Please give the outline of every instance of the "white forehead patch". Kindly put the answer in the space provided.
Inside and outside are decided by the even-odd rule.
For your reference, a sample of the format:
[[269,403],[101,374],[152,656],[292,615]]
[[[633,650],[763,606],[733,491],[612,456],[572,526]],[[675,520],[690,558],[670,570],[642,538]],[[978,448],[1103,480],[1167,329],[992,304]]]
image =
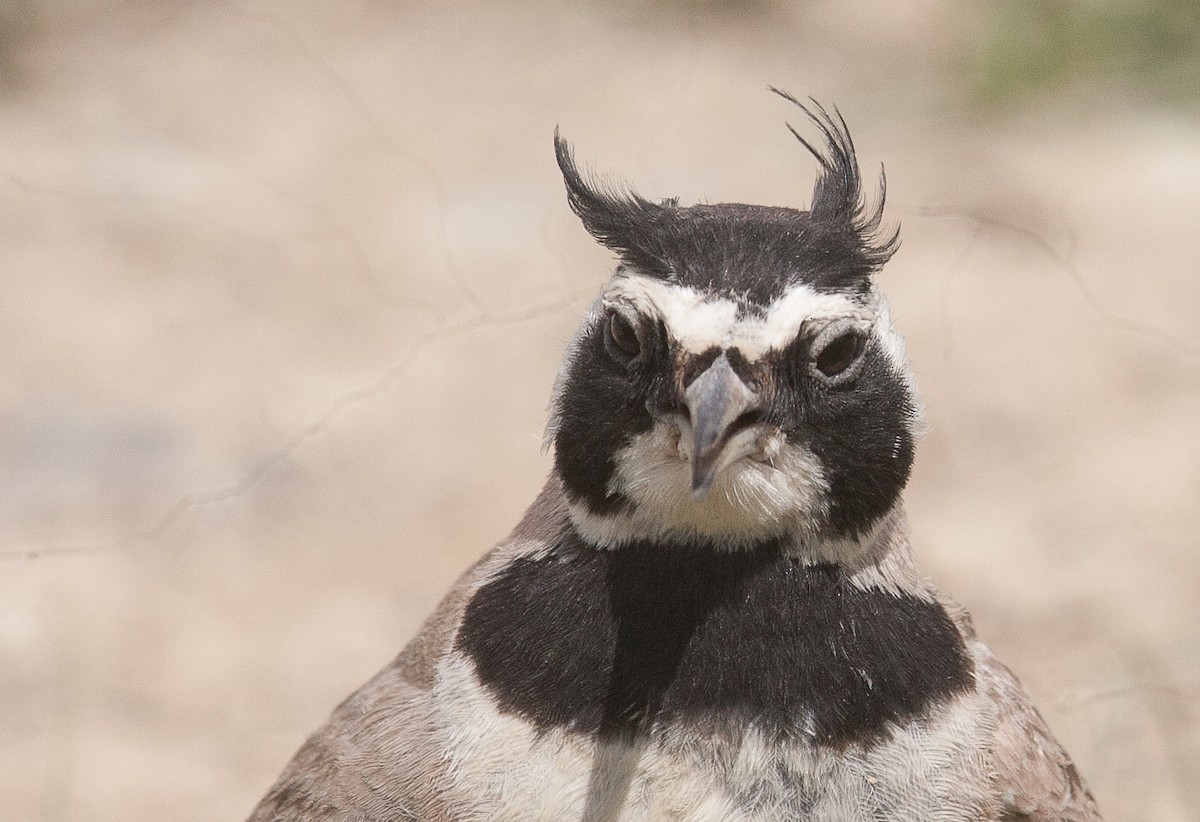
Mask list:
[[794,340],[806,321],[841,318],[857,319],[868,325],[875,319],[875,291],[871,292],[866,301],[846,294],[820,292],[805,284],[792,285],[768,307],[764,315],[739,317],[739,306],[735,301],[724,297],[712,297],[692,288],[664,282],[660,280],[621,272],[614,277],[603,296],[603,301],[608,304],[624,301],[631,304],[641,313],[661,320],[673,340],[686,351],[699,354],[714,348],[737,348],[748,360],[756,360],[768,351],[781,349]]
[[730,328],[736,323],[738,306],[734,301],[722,298],[711,298],[692,288],[668,284],[656,279],[619,273],[604,292],[603,299],[605,303],[625,301],[633,305],[640,313],[663,321],[673,339],[689,351],[699,353],[724,345]]

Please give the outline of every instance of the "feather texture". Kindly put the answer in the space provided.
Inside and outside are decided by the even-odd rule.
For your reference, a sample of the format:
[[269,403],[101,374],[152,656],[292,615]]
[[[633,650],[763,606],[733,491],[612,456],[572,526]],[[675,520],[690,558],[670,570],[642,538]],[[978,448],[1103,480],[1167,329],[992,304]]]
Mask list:
[[883,190],[873,207],[864,198],[853,143],[840,113],[775,92],[801,107],[822,138],[819,148],[792,130],[820,165],[809,211],[736,204],[681,206],[675,200],[656,202],[584,178],[567,143],[556,133],[555,146],[570,205],[590,233],[622,259],[567,352],[550,408],[555,467],[543,490],[511,535],[464,574],[395,661],[344,702],[298,752],[250,817],[252,821],[477,822],[532,820],[723,822],[929,820],[936,822],[1098,822],[1099,813],[1079,774],[1014,676],[975,635],[969,617],[922,578],[915,563],[901,497],[912,464],[920,406],[904,347],[871,275],[895,252],[898,235],[881,233]]

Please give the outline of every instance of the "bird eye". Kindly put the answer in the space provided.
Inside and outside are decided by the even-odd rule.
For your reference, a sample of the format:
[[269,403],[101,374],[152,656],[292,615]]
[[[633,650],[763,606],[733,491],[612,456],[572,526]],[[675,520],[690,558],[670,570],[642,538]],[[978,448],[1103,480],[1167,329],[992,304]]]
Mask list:
[[851,369],[859,360],[866,346],[866,337],[858,329],[849,329],[841,332],[822,345],[819,337],[817,343],[820,347],[815,351],[812,360],[813,366],[824,377],[832,379],[852,376]]
[[633,323],[619,311],[611,311],[605,330],[605,344],[611,356],[618,361],[626,363],[636,358],[641,352],[641,342]]

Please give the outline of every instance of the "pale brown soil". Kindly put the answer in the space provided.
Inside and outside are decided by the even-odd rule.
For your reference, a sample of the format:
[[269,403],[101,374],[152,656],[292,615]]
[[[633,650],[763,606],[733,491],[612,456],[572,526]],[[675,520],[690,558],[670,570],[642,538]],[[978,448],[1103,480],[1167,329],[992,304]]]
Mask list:
[[729,13],[718,4],[304,3],[4,2],[0,3],[0,732],[0,816],[7,820],[210,820],[242,818],[309,731],[400,648],[454,577],[513,525],[549,470],[540,442],[545,404],[564,342],[611,264],[567,212],[549,141],[559,123],[582,157],[656,197],[804,204],[814,165],[782,127],[801,115],[764,91],[768,82],[839,106],[851,124],[867,171],[887,162],[891,218],[903,223],[904,247],[882,276],[928,403],[928,428],[907,500],[924,570],[973,611],[980,631],[1025,680],[1113,821],[1200,819],[1200,331],[1200,120],[1195,111],[1155,107],[1131,84],[1083,83],[996,110],[972,104],[965,73],[980,23],[968,4],[819,3]]

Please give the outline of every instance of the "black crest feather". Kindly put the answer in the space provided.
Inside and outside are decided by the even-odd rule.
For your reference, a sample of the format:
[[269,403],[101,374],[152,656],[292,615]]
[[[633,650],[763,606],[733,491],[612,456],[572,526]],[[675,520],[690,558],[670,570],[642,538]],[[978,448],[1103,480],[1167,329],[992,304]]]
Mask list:
[[619,255],[624,263],[644,275],[669,279],[701,289],[725,293],[753,302],[769,303],[797,278],[831,290],[867,288],[869,276],[887,261],[898,247],[898,232],[880,233],[885,186],[882,174],[879,199],[873,206],[864,199],[854,146],[842,116],[834,109],[832,114],[813,99],[804,104],[787,93],[771,87],[773,92],[800,107],[819,131],[824,145],[819,149],[788,124],[788,128],[816,159],[820,166],[809,210],[730,204],[679,206],[676,199],[653,202],[631,191],[591,179],[579,170],[569,144],[555,131],[556,157],[566,185],[569,204],[592,236]]
[[639,241],[653,234],[656,228],[674,208],[676,201],[668,201],[662,204],[654,203],[632,192],[622,192],[614,187],[588,182],[580,171],[574,159],[572,149],[556,127],[554,136],[556,159],[566,184],[569,205],[574,213],[580,218],[588,232],[600,242],[620,255],[622,259],[642,273],[653,276],[668,277],[670,272],[665,260],[648,250],[647,246],[653,244]]
[[883,210],[886,198],[886,175],[881,166],[878,200],[872,207],[863,196],[861,178],[854,145],[844,118],[835,106],[832,114],[812,97],[807,105],[786,91],[770,86],[771,91],[800,108],[822,134],[825,152],[816,148],[788,123],[787,128],[820,164],[821,170],[814,185],[810,215],[815,220],[842,226],[851,230],[859,239],[862,251],[872,268],[877,268],[887,262],[900,245],[898,228],[886,235],[881,233]]

